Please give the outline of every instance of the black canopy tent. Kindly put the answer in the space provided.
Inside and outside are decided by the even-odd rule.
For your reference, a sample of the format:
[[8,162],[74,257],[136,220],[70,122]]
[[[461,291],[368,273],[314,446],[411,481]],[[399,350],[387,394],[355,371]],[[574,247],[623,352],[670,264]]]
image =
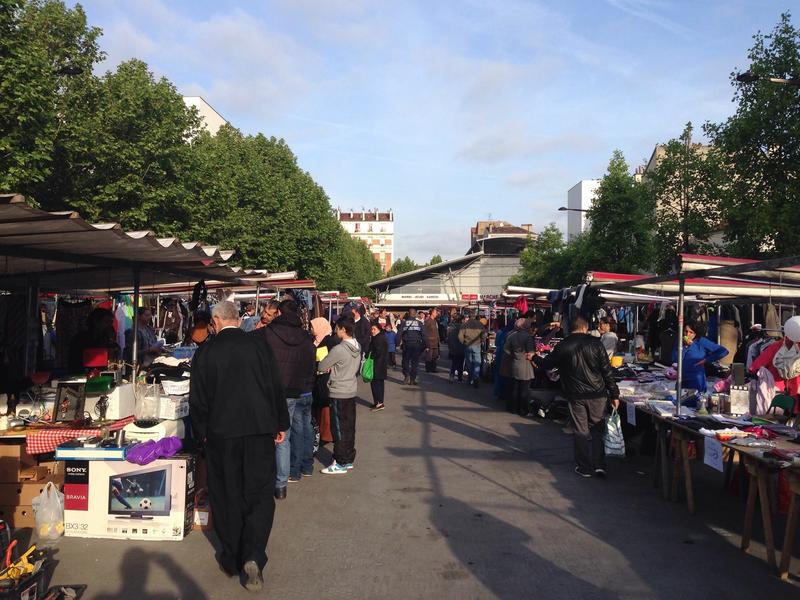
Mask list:
[[[74,212],[47,212],[31,207],[22,195],[0,195],[0,290],[28,293],[26,324],[36,308],[36,300],[40,291],[59,292],[77,290],[102,290],[113,291],[133,288],[134,306],[138,306],[142,277],[151,285],[161,285],[206,279],[239,284],[241,275],[225,263],[234,253],[195,242],[182,242],[175,238],[160,238],[150,231],[125,232],[117,223],[91,224]],[[133,356],[136,367],[138,319],[134,319]],[[28,354],[26,350],[24,364],[25,374],[29,371]]]

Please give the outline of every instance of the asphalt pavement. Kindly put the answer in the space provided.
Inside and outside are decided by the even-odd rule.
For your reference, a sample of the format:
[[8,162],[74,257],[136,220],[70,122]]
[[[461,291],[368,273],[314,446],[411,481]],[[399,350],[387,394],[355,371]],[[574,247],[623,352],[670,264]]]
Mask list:
[[[421,374],[419,387],[403,386],[396,370],[386,385],[386,410],[371,414],[369,387],[361,383],[358,409],[355,470],[346,475],[324,476],[318,470],[331,459],[327,449],[322,449],[314,477],[290,484],[288,498],[279,502],[269,548],[265,591],[259,597],[287,599],[390,599],[576,598],[799,598],[800,587],[777,580],[766,565],[758,526],[750,556],[737,549],[744,508],[742,499],[722,490],[719,474],[695,464],[697,515],[689,515],[683,504],[666,502],[652,484],[651,456],[636,456],[610,462],[608,480],[578,478],[573,471],[571,438],[564,423],[517,417],[500,410],[488,384],[476,390],[461,384],[448,384],[445,373]],[[85,599],[182,600],[252,598],[237,581],[223,577],[214,561],[213,534],[194,531],[183,542],[138,542],[63,538],[57,544],[53,584],[82,583],[89,586]],[[800,569],[800,560],[794,560],[794,574]],[[776,530],[782,541],[782,522]]]

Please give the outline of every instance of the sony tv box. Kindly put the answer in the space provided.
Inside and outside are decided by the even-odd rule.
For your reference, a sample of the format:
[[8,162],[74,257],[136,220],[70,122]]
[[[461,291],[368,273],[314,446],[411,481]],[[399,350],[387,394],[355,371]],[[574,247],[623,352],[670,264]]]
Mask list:
[[188,455],[177,455],[173,458],[157,460],[143,467],[126,461],[68,461],[65,467],[65,535],[71,537],[181,541],[193,528],[195,487],[194,480],[195,457]]

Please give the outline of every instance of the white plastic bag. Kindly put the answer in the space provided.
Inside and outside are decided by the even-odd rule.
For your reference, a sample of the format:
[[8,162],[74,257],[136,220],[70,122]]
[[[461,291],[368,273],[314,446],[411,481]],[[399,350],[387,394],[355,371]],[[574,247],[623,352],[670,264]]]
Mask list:
[[606,426],[606,431],[604,439],[605,455],[615,457],[625,457],[625,444],[621,426],[621,420],[616,408],[615,408],[607,419]]
[[52,482],[48,482],[38,497],[34,498],[32,502],[35,518],[36,530],[40,539],[47,540],[55,540],[60,538],[64,532],[64,494],[58,491],[57,487]]

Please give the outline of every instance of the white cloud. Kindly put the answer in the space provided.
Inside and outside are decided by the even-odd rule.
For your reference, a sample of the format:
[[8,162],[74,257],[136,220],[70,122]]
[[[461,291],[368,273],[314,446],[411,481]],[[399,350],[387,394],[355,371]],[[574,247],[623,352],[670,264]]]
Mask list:
[[461,157],[475,162],[488,163],[498,163],[504,161],[543,155],[551,155],[557,153],[568,153],[572,155],[596,151],[599,146],[599,141],[589,134],[567,133],[554,136],[542,136],[530,133],[523,124],[509,124],[487,131],[463,147],[457,154]]
[[687,27],[671,19],[662,13],[669,8],[669,4],[656,0],[605,0],[612,6],[628,14],[651,23],[671,33],[685,38],[689,37],[691,30]]

